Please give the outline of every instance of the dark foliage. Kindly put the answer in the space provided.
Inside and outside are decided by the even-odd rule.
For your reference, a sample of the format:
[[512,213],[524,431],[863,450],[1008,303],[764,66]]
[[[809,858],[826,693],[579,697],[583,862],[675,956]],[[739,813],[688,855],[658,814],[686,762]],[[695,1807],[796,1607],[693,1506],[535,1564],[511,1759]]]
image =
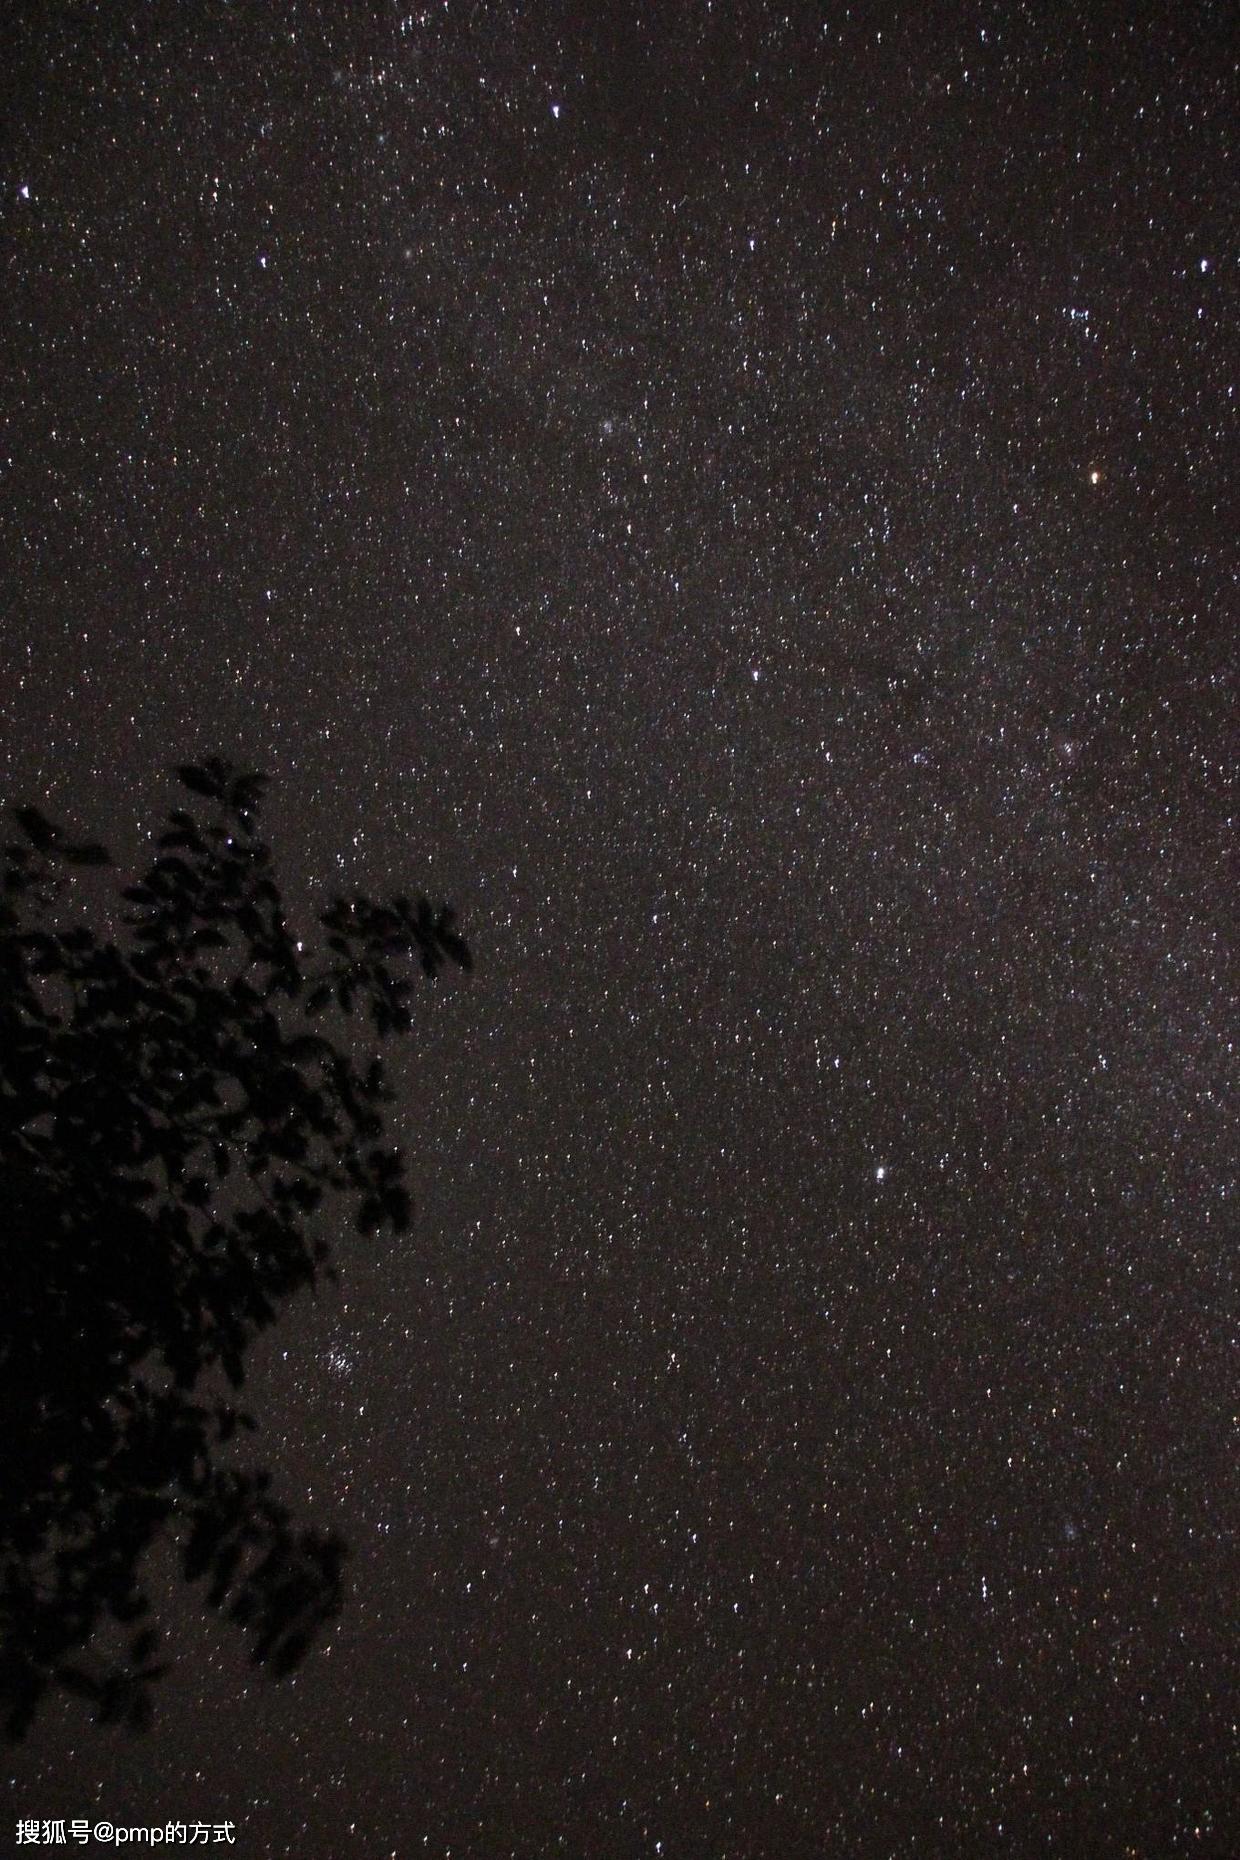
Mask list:
[[[292,1669],[340,1603],[344,1546],[337,1538],[296,1524],[261,1470],[238,1469],[229,1443],[255,1423],[224,1396],[242,1384],[247,1350],[290,1295],[331,1271],[326,1245],[306,1231],[324,1201],[345,1198],[359,1231],[407,1230],[411,1214],[400,1149],[382,1147],[383,1107],[393,1099],[377,1056],[363,1069],[322,1031],[324,1009],[367,1011],[380,1038],[410,1026],[409,955],[432,977],[446,960],[469,966],[450,913],[400,896],[388,905],[338,898],[323,915],[328,959],[313,970],[288,928],[256,819],[266,779],[215,760],[179,769],[182,784],[216,810],[208,826],[177,809],[147,876],[125,891],[127,947],[98,941],[90,929],[45,927],[65,882],[57,867],[111,864],[102,846],[72,844],[32,806],[13,810],[25,842],[5,846],[0,915],[0,1265],[3,1271],[0,1373],[6,1432],[0,1471],[0,1679],[10,1736],[22,1736],[52,1682],[90,1698],[102,1718],[144,1725],[161,1665],[140,1563],[157,1537],[172,1532],[186,1577],[246,1632],[254,1660],[276,1674]],[[124,1631],[125,1656],[100,1655],[93,1644]]]

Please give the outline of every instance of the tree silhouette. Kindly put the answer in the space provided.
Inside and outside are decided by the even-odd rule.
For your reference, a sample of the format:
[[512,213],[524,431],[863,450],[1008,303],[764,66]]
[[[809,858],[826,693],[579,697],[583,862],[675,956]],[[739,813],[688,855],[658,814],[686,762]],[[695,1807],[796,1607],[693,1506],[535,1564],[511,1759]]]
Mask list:
[[[345,1198],[360,1232],[407,1230],[411,1212],[400,1148],[382,1148],[383,1106],[394,1099],[378,1056],[363,1069],[322,1031],[324,1010],[367,1011],[380,1040],[410,1027],[408,956],[432,977],[447,960],[470,966],[449,911],[400,896],[387,905],[337,897],[323,914],[327,959],[314,971],[288,926],[255,821],[267,779],[216,758],[178,770],[184,787],[215,806],[211,825],[175,809],[146,877],[125,891],[127,947],[98,940],[88,928],[50,929],[48,913],[65,888],[59,867],[112,864],[103,846],[72,844],[32,806],[12,809],[26,842],[5,846],[0,915],[0,1245],[5,1315],[0,1321],[0,1392],[7,1435],[0,1463],[0,1684],[10,1737],[23,1735],[50,1683],[89,1697],[102,1720],[148,1723],[160,1641],[139,1565],[156,1538],[171,1532],[184,1573],[248,1635],[253,1659],[278,1675],[293,1669],[341,1600],[344,1545],[334,1535],[296,1525],[262,1469],[237,1467],[229,1443],[255,1422],[233,1404],[249,1347],[292,1293],[332,1273],[327,1244],[307,1229],[325,1197]],[[108,1621],[122,1624],[123,1651],[100,1654],[92,1644]]]

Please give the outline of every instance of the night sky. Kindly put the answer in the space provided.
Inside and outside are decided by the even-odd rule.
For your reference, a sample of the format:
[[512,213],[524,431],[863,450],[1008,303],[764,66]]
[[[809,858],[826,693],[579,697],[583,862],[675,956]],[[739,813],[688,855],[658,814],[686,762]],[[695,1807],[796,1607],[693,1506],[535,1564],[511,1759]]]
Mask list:
[[6,1767],[14,1815],[236,1821],[239,1855],[795,1859],[825,1856],[1230,1856],[1240,1850],[1236,1756],[1234,866],[1237,59],[1230,5],[995,0],[948,6],[379,4],[66,3],[6,7],[1,51],[0,789],[140,862],[178,794],[170,766],[216,752],[273,777],[262,826],[304,933],[334,891],[424,889],[456,905],[477,972],[428,985],[395,1078],[417,1216],[407,1237],[338,1235],[342,1284],[294,1306],[255,1354],[248,1391],[282,1495],[353,1546],[346,1611],[295,1677],[275,1685],[168,1574],[169,1675],[148,1737],[96,1729],[79,1701],[54,1701]]

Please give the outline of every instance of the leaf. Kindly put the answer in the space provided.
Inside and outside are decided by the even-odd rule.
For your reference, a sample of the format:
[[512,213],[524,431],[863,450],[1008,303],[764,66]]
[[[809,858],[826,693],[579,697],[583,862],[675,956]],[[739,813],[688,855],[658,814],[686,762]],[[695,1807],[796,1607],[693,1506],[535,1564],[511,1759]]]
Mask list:
[[407,1232],[411,1226],[412,1204],[410,1196],[402,1186],[389,1187],[384,1196],[384,1203],[389,1220],[394,1230],[399,1233]]
[[194,792],[207,798],[219,798],[222,792],[222,785],[218,778],[213,776],[205,769],[196,765],[179,765],[177,771],[182,784]]
[[58,830],[40,811],[32,806],[19,806],[13,809],[18,822],[32,843],[40,851],[49,852],[55,844]]
[[271,1654],[267,1662],[271,1672],[276,1678],[286,1676],[303,1662],[311,1644],[311,1635],[304,1630],[286,1636]]
[[141,1666],[146,1664],[159,1645],[159,1634],[155,1628],[146,1628],[134,1637],[129,1646],[129,1659],[135,1665]]
[[73,1665],[64,1665],[57,1670],[56,1678],[63,1687],[78,1696],[93,1702],[97,1701],[101,1690],[99,1681],[80,1667]]

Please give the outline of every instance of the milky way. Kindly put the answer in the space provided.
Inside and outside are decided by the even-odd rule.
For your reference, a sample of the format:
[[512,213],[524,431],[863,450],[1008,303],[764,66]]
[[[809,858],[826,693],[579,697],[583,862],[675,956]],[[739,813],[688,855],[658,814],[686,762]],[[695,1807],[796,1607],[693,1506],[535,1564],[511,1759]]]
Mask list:
[[281,1491],[353,1547],[347,1610],[291,1681],[256,1680],[235,1640],[169,1584],[171,1672],[142,1743],[93,1729],[77,1701],[54,1707],[12,1763],[15,1814],[236,1820],[238,1852],[271,1856],[1164,1856],[1235,1853],[1235,1147],[1229,724],[1234,710],[1236,52],[1223,5],[838,7],[167,4],[17,8],[3,62],[3,545],[10,589],[0,643],[2,787],[138,856],[172,795],[169,765],[215,750],[273,776],[264,825],[304,935],[330,892],[425,887],[454,901],[477,972],[425,996],[396,1106],[418,1206],[411,1236],[337,1242],[342,1287],[291,1311],[256,1361],[251,1392]]

